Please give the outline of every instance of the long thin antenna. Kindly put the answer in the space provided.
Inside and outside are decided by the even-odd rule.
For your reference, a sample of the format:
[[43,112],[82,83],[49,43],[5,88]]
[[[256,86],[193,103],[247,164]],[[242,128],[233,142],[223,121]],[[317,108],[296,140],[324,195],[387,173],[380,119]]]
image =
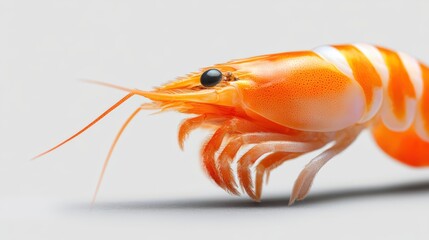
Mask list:
[[94,120],[79,131],[70,137],[44,152],[43,152],[36,156],[32,158],[32,160],[36,159],[58,148],[73,139],[78,136],[84,132],[100,120],[124,102],[136,94],[133,92],[131,92],[125,96],[104,112]]
[[92,204],[94,204],[98,193],[102,182],[104,177],[105,172],[108,164],[113,152],[114,148],[115,148],[118,141],[124,131],[133,118],[137,115],[138,112],[144,108],[140,107],[139,107],[130,115],[121,127],[116,136],[110,148],[107,156],[104,162],[98,181],[95,192],[94,193],[92,201]]
[[97,80],[86,79],[82,79],[82,81],[93,84],[104,86],[108,87],[113,88],[124,91],[130,92],[134,91],[132,89],[128,88],[113,84],[109,83],[102,82]]

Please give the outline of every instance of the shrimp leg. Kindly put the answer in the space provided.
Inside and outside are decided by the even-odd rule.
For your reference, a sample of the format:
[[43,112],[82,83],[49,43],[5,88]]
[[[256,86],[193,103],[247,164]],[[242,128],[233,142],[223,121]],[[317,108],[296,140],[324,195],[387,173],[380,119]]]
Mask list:
[[217,161],[219,168],[219,172],[225,185],[225,190],[230,192],[234,194],[238,194],[232,170],[231,165],[238,151],[244,146],[250,144],[256,144],[268,141],[285,141],[295,139],[301,137],[277,133],[263,132],[258,132],[254,133],[249,133],[240,135],[232,139],[228,143],[219,155]]
[[216,152],[218,151],[222,143],[224,138],[231,134],[240,133],[262,131],[265,129],[256,125],[251,122],[244,119],[234,118],[227,121],[220,127],[216,130],[212,136],[206,143],[203,147],[201,153],[203,166],[207,173],[214,182],[218,185],[224,189],[224,183],[219,175],[219,174],[215,157]]
[[290,199],[289,204],[290,206],[297,200],[301,200],[305,198],[309,191],[316,175],[323,166],[332,158],[340,153],[345,149],[351,144],[352,144],[359,134],[363,127],[358,125],[359,126],[351,127],[351,130],[346,130],[339,133],[335,144],[334,145],[317,156],[308,163],[300,173],[295,182]]
[[278,152],[273,152],[262,159],[256,167],[255,182],[255,197],[256,201],[259,201],[261,197],[262,192],[262,188],[263,178],[266,173],[266,182],[268,182],[268,178],[271,171],[286,161],[296,158],[303,154],[303,153]]
[[254,146],[243,155],[238,161],[237,171],[239,180],[241,185],[250,197],[255,200],[257,199],[255,193],[252,188],[251,173],[250,169],[251,165],[255,163],[262,155],[273,152],[277,152],[304,153],[312,151],[317,149],[321,147],[327,143],[323,141],[309,142],[270,142],[272,141],[258,144]]
[[184,149],[184,143],[188,135],[194,130],[200,127],[204,124],[211,123],[223,122],[227,120],[225,117],[221,117],[217,115],[209,114],[203,114],[196,117],[186,119],[180,124],[178,134],[178,139],[179,145],[182,150]]

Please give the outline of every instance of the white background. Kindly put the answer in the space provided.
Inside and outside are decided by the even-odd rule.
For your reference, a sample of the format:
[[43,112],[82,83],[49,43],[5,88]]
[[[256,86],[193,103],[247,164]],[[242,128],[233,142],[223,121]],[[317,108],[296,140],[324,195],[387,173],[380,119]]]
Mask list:
[[220,239],[231,238],[261,239],[334,238],[341,239],[429,239],[429,169],[410,169],[383,155],[366,131],[349,149],[329,163],[319,174],[308,199],[288,208],[287,203],[294,179],[312,155],[287,163],[273,172],[270,183],[264,190],[262,203],[257,204],[245,197],[232,197],[211,183],[201,169],[198,156],[199,148],[207,133],[200,130],[191,135],[183,153],[176,144],[177,124],[186,116],[175,113],[166,113],[152,116],[145,112],[139,115],[124,134],[113,156],[95,208],[90,211],[89,204],[103,160],[117,130],[125,119],[145,99],[133,98],[82,136],[43,158],[32,162],[30,158],[75,132],[124,95],[118,91],[82,82],[78,79],[93,79],[146,90],[205,66],[234,59],[269,53],[309,49],[324,44],[366,42],[404,51],[429,63],[429,6],[428,1],[275,1],[154,1],[4,1],[0,1],[0,239],[169,239],[173,238]]

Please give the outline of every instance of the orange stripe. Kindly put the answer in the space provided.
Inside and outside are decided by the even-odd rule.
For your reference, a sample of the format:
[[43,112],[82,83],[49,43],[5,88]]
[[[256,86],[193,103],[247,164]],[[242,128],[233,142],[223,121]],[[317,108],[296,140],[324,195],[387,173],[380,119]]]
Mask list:
[[399,120],[404,120],[406,116],[406,97],[409,97],[415,99],[416,97],[415,91],[413,85],[407,72],[398,54],[385,48],[377,47],[380,51],[384,59],[389,70],[390,77],[387,88],[387,92],[388,96],[391,100],[394,114]]
[[419,111],[421,111],[423,120],[423,125],[426,132],[429,132],[429,68],[421,64],[422,73],[423,77],[423,93],[421,101],[421,103]]
[[376,70],[372,64],[363,53],[353,46],[349,45],[334,46],[344,55],[353,71],[354,79],[359,83],[363,90],[366,98],[366,105],[367,111],[373,105],[373,101],[374,87],[382,87],[382,83],[381,79]]

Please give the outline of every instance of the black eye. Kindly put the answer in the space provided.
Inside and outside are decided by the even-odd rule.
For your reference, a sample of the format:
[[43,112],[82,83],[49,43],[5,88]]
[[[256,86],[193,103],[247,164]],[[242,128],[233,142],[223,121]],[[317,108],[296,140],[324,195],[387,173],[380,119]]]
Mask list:
[[222,79],[222,74],[219,70],[215,69],[209,69],[202,74],[200,80],[201,84],[206,87],[212,87],[218,84]]

